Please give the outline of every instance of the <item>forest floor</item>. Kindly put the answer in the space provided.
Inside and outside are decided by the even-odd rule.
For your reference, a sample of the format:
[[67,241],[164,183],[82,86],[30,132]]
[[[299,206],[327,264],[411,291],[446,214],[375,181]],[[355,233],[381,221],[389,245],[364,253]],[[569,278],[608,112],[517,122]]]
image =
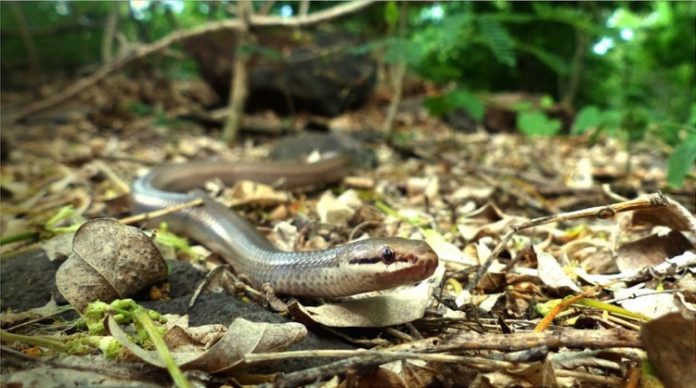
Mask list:
[[[303,353],[278,353],[277,359],[312,358],[309,363],[275,364],[260,369],[236,369],[221,378],[217,371],[272,360],[271,350],[246,349],[233,361],[199,361],[196,368],[208,373],[186,375],[190,380],[214,384],[275,382],[279,386],[306,383],[340,375],[356,386],[497,386],[513,384],[523,386],[623,385],[658,374],[667,385],[694,374],[694,321],[682,317],[696,315],[695,195],[693,180],[677,191],[665,188],[666,151],[648,140],[634,146],[629,154],[621,141],[610,138],[571,137],[531,138],[509,133],[457,132],[417,107],[398,113],[394,133],[389,139],[380,130],[387,106],[374,104],[329,120],[300,115],[282,120],[268,113],[255,115],[247,121],[264,125],[249,126],[232,148],[219,141],[219,126],[199,120],[211,94],[199,81],[172,83],[164,88],[154,82],[112,77],[68,104],[2,129],[1,191],[3,383],[54,381],[92,383],[106,376],[118,385],[124,377],[156,386],[168,383],[166,371],[141,367],[143,362],[162,366],[129,347],[136,357],[119,355],[114,363],[102,360],[94,346],[63,348],[85,330],[75,326],[75,316],[56,315],[62,308],[50,302],[56,268],[72,251],[72,234],[85,220],[106,217],[122,220],[129,216],[130,183],[154,165],[204,159],[265,160],[283,135],[303,136],[302,129],[310,124],[360,139],[377,165],[356,169],[336,185],[300,192],[240,183],[228,188],[216,181],[206,186],[208,193],[251,220],[278,248],[299,250],[320,249],[364,237],[396,236],[426,240],[440,256],[440,267],[429,281],[381,296],[380,306],[345,307],[346,301],[293,301],[285,296],[264,298],[227,277],[208,287],[229,295],[200,297],[204,306],[189,323],[207,323],[207,341],[188,333],[200,353],[208,352],[207,343],[237,329],[235,337],[263,338],[279,324],[278,342],[296,342],[299,321],[309,327],[311,337]],[[180,316],[194,313],[185,305],[205,275],[222,261],[214,253],[159,226],[156,241],[169,265],[169,285],[131,296],[144,306],[165,313],[179,313],[168,320],[188,329]],[[3,93],[4,104],[25,100],[27,96]],[[270,324],[248,328],[237,317]],[[112,336],[127,343],[107,321]],[[648,358],[655,373],[640,368]],[[150,106],[133,100],[158,101]],[[270,311],[289,307],[283,315]]]

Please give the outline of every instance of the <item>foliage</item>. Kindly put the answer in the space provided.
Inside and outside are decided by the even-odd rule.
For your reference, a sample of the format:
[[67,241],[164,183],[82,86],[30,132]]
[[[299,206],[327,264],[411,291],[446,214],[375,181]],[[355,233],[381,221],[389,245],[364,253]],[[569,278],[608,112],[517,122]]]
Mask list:
[[676,147],[668,162],[668,173],[667,180],[669,185],[673,187],[681,187],[684,179],[693,167],[696,160],[696,132],[691,132],[684,142]]
[[[619,136],[629,142],[641,141],[649,131],[676,149],[669,170],[671,184],[679,185],[679,179],[691,166],[676,166],[689,161],[689,143],[695,124],[690,115],[696,108],[694,55],[696,50],[696,3],[692,2],[511,2],[502,0],[491,2],[438,2],[408,3],[407,36],[398,33],[401,14],[400,5],[393,1],[378,3],[360,14],[335,21],[330,28],[369,38],[369,43],[352,51],[372,51],[390,64],[405,60],[411,71],[449,91],[427,100],[426,106],[432,114],[440,116],[453,109],[463,109],[475,120],[482,122],[485,107],[480,94],[517,91],[550,96],[559,103],[572,104],[579,112],[570,134],[582,134]],[[118,12],[120,41],[132,43],[117,45],[116,50],[131,49],[130,44],[151,42],[177,29],[193,27],[205,22],[226,19],[234,14],[233,3],[226,2],[150,1],[138,9],[125,2],[38,2],[21,2],[21,10],[39,50],[39,61],[43,71],[65,70],[74,71],[85,65],[99,62],[105,22],[112,11]],[[20,34],[20,25],[8,2],[1,2],[0,9],[3,43],[0,49],[3,76],[27,68],[28,56]],[[519,111],[518,124],[521,132],[530,135],[552,135],[560,133],[560,124],[536,110]],[[165,58],[152,59],[172,77],[185,78],[195,74],[194,61]],[[300,2],[281,1],[273,3],[270,13],[275,15],[294,14],[299,10]],[[263,47],[252,47],[256,55],[279,58],[281,54]],[[310,2],[311,10],[316,11],[333,5],[328,3]],[[257,10],[266,3],[254,2]]]
[[431,115],[437,116],[441,116],[456,109],[462,108],[475,120],[479,122],[482,121],[485,113],[485,107],[482,101],[474,94],[467,90],[461,89],[457,89],[439,96],[431,97],[425,100],[424,105]]
[[[479,123],[483,117],[471,114],[472,99],[477,93],[516,90],[548,94],[562,102],[575,101],[581,108],[571,129],[571,134],[583,134],[619,136],[629,142],[641,141],[649,130],[676,148],[669,164],[670,184],[678,187],[693,166],[691,135],[686,132],[695,128],[688,115],[696,106],[693,59],[696,46],[696,3],[682,2],[673,3],[661,2],[616,5],[607,3],[571,5],[560,3],[448,3],[425,6],[415,11],[411,17],[412,33],[407,42],[399,42],[398,52],[409,51],[408,65],[422,76],[440,84],[456,84],[455,91],[427,99],[425,108],[438,117],[451,110],[463,108]],[[560,133],[560,122],[547,117],[538,109],[518,109],[518,128],[523,134],[550,136]],[[434,7],[440,7],[442,18],[432,18]],[[576,91],[570,86],[574,78],[580,86]],[[458,102],[456,96],[468,96]],[[602,52],[600,42],[606,46]]]
[[549,119],[543,112],[535,111],[523,112],[518,115],[518,127],[523,134],[530,136],[552,136],[558,134],[561,127],[560,121],[556,119]]

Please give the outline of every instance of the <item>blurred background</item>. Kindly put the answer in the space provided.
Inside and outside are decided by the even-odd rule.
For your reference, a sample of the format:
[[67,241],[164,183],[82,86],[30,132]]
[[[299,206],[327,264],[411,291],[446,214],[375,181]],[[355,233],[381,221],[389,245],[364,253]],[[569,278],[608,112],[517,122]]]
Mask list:
[[[275,1],[251,2],[249,35],[240,39],[237,28],[225,28],[224,20],[238,19],[246,5],[231,1],[141,1],[107,2],[0,2],[2,43],[1,52],[3,130],[15,122],[26,122],[62,104],[86,116],[99,128],[121,129],[138,118],[156,115],[155,124],[173,127],[194,123],[213,130],[227,128],[218,135],[233,142],[240,127],[278,128],[280,117],[305,118],[300,127],[334,127],[331,119],[361,109],[377,109],[381,128],[390,134],[408,132],[410,123],[397,112],[423,112],[457,132],[518,132],[527,137],[579,135],[592,139],[608,137],[618,140],[630,153],[634,144],[648,142],[663,150],[668,160],[668,185],[679,188],[692,170],[696,151],[696,94],[694,83],[696,43],[695,2],[410,2],[348,3]],[[258,120],[228,119],[235,108],[230,99],[235,58],[244,58],[247,93],[240,106],[249,114],[262,113]],[[25,110],[29,105],[68,92],[81,77],[95,82],[100,90]],[[316,22],[280,27],[278,19],[296,20],[351,3],[357,7]],[[91,78],[101,70],[109,77]]]

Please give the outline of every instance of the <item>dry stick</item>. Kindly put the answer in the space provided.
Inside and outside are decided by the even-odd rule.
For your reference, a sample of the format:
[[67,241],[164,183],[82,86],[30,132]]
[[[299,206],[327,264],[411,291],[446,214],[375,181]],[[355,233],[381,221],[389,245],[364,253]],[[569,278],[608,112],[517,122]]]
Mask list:
[[245,357],[246,362],[260,362],[267,360],[290,358],[339,357],[353,356],[348,358],[320,366],[282,375],[278,375],[272,386],[277,387],[296,386],[339,374],[344,374],[348,370],[362,369],[397,360],[410,359],[417,359],[437,362],[460,363],[474,368],[487,370],[513,367],[516,364],[503,361],[491,360],[480,357],[460,356],[444,354],[417,354],[406,352],[397,352],[341,350],[329,350],[325,351],[304,351],[258,354],[250,354]]
[[138,222],[150,220],[156,218],[175,212],[188,208],[202,205],[204,202],[204,198],[196,198],[196,199],[183,203],[173,206],[162,209],[123,218],[119,220],[119,222],[126,225]]
[[[394,121],[398,112],[398,109],[402,99],[403,88],[403,84],[406,72],[406,62],[405,53],[402,51],[397,63],[391,66],[392,86],[394,94],[389,107],[383,126],[382,131],[390,137],[392,137],[393,132]],[[400,11],[398,31],[399,37],[403,39],[405,37],[408,17],[408,3],[403,1],[400,5]]]
[[522,230],[550,223],[561,222],[576,219],[593,217],[601,219],[608,219],[621,212],[650,209],[668,206],[669,200],[660,192],[648,196],[642,197],[631,200],[608,205],[595,207],[533,219],[527,222],[510,226],[508,231],[467,285],[467,290],[472,291],[486,272],[494,260],[500,253],[514,234]]
[[253,9],[251,1],[242,0],[237,3],[239,18],[241,24],[238,32],[238,36],[234,59],[230,89],[231,93],[228,107],[229,111],[223,134],[223,141],[228,144],[232,144],[236,139],[243,117],[245,104],[248,93],[248,65],[251,55],[248,51],[249,45],[255,39],[249,27],[249,20],[252,15]]
[[545,331],[540,333],[530,332],[521,332],[509,334],[492,333],[488,334],[481,334],[474,332],[464,331],[453,334],[419,340],[408,343],[393,346],[387,349],[393,351],[434,352],[459,352],[473,350],[494,350],[508,352],[528,349],[541,346],[545,346],[552,350],[560,347],[585,348],[601,349],[611,347],[642,347],[638,333],[627,329],[618,329],[592,330],[566,329],[557,331]]
[[[12,124],[32,114],[49,108],[65,101],[87,88],[94,85],[112,73],[135,61],[168,48],[172,44],[177,43],[215,31],[224,30],[235,30],[240,28],[241,24],[240,19],[230,19],[221,21],[207,23],[200,26],[184,30],[176,31],[150,44],[140,46],[130,54],[122,55],[112,62],[106,64],[93,74],[79,80],[60,93],[55,94],[27,106],[14,114],[5,117],[5,124]],[[358,0],[340,4],[325,10],[319,11],[303,17],[293,17],[287,18],[275,16],[252,15],[249,21],[250,27],[267,26],[302,26],[316,23],[357,11],[372,4],[373,0]]]
[[[478,369],[486,368],[490,369],[505,368],[515,364],[510,362],[493,360],[478,357],[458,356],[440,353],[447,352],[458,352],[470,350],[482,350],[515,351],[543,347],[551,349],[570,347],[603,349],[613,347],[640,347],[641,343],[638,332],[619,329],[589,331],[585,330],[567,329],[562,331],[537,333],[531,332],[508,334],[479,334],[465,331],[456,334],[420,340],[405,344],[393,346],[383,351],[338,351],[337,350],[288,352],[246,355],[245,361],[251,363],[290,358],[325,357],[351,357],[346,359],[321,366],[279,376],[275,382],[276,386],[294,386],[343,373],[348,369],[365,368],[400,359],[419,359],[429,361],[463,363]],[[580,378],[593,382],[591,375],[577,374],[567,371],[557,371],[557,375]],[[606,378],[605,382],[617,383],[615,379]],[[439,353],[437,354],[424,354],[416,352]]]
[[113,2],[104,26],[104,34],[102,40],[101,50],[102,60],[105,63],[110,62],[113,57],[113,44],[117,29],[119,12],[120,2]]
[[261,15],[266,15],[269,13],[273,6],[275,2],[274,0],[268,0],[264,2],[264,3],[258,11],[258,14]]
[[623,386],[623,379],[617,377],[605,376],[600,376],[590,373],[583,372],[570,370],[554,370],[554,374],[558,377],[569,377],[606,386]]
[[299,11],[299,15],[304,17],[308,14],[309,8],[309,0],[301,0]]

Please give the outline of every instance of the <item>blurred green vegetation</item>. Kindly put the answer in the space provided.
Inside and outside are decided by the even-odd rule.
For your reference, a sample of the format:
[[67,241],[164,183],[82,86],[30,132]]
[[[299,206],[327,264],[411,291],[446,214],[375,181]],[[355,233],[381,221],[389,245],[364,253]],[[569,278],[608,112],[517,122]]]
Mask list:
[[[400,14],[398,3],[390,2],[377,3],[361,13],[333,22],[331,27],[364,37],[365,45],[351,49],[375,52],[388,63],[406,60],[410,71],[440,86],[443,94],[426,100],[428,111],[437,116],[462,108],[476,122],[483,122],[485,111],[484,97],[493,93],[516,91],[545,96],[546,105],[564,104],[575,109],[577,116],[570,130],[571,134],[611,135],[624,139],[628,147],[634,142],[657,137],[674,148],[669,165],[669,184],[678,187],[693,169],[696,158],[696,89],[695,85],[696,27],[696,2],[514,2],[497,0],[490,2],[435,2],[409,3],[406,35],[397,34]],[[114,8],[119,14],[118,33],[121,41],[148,43],[176,30],[234,16],[234,2],[145,1],[112,3],[108,2],[21,2],[20,7],[38,51],[39,63],[43,72],[57,71],[71,73],[83,66],[100,62],[104,24]],[[9,2],[0,4],[2,75],[27,68],[29,61],[18,19]],[[518,110],[518,129],[528,136],[557,136],[563,131],[559,120],[547,116],[542,103],[539,107],[521,106]],[[195,76],[196,68],[192,61],[166,59],[166,69],[171,77]],[[290,16],[298,13],[300,2],[274,2],[269,14]],[[336,3],[311,2],[311,12],[330,7]],[[257,48],[258,55],[274,55],[261,48]],[[256,10],[265,6],[266,2],[254,2]]]

